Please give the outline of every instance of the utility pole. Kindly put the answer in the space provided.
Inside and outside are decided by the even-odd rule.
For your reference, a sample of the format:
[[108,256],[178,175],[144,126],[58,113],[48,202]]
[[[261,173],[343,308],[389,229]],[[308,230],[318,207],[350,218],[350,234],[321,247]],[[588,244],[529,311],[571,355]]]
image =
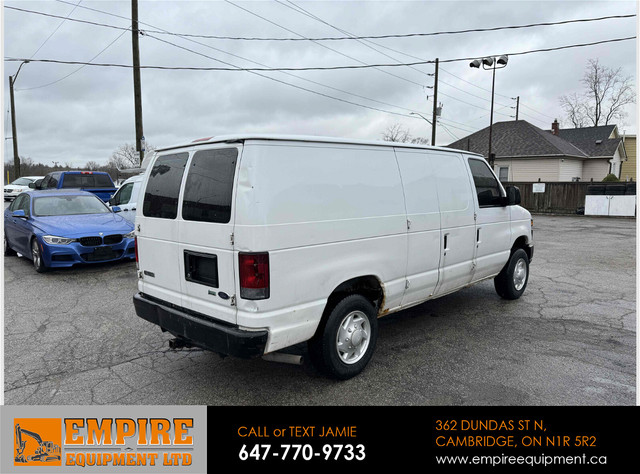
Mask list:
[[18,147],[16,125],[15,105],[14,94],[14,85],[21,68],[25,64],[29,62],[28,60],[24,60],[20,65],[14,76],[9,76],[11,112],[12,134],[13,147],[14,159],[14,180],[20,177],[20,160],[18,152]]
[[14,78],[11,76],[9,76],[10,93],[11,111],[12,135],[13,140],[14,168],[14,179],[20,178],[20,161],[18,153],[18,146],[16,128],[15,112],[14,89]]
[[515,117],[516,121],[518,120],[519,110],[519,96],[517,96],[516,101],[517,99],[516,106],[516,113]]
[[132,10],[132,38],[133,60],[134,97],[135,109],[136,148],[139,154],[141,164],[144,158],[144,151],[142,146],[143,134],[142,107],[142,103],[140,79],[139,37],[138,22],[138,0],[131,0]]
[[437,110],[437,106],[438,100],[437,96],[438,92],[438,76],[439,62],[439,58],[436,58],[435,63],[434,89],[433,104],[432,129],[431,145],[434,146],[436,145],[436,130]]

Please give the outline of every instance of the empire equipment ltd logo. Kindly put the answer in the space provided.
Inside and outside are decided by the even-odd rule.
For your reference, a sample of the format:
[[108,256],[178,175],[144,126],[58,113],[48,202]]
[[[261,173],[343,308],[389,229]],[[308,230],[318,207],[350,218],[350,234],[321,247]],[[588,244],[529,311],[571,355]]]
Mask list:
[[51,418],[25,418],[23,419],[14,419],[14,429],[15,433],[14,442],[14,465],[35,466],[41,466],[45,465],[56,466],[61,466],[61,419]]
[[14,466],[60,466],[71,467],[104,466],[130,469],[135,466],[179,467],[183,469],[193,463],[194,437],[191,431],[194,426],[194,418],[66,418],[14,418]]

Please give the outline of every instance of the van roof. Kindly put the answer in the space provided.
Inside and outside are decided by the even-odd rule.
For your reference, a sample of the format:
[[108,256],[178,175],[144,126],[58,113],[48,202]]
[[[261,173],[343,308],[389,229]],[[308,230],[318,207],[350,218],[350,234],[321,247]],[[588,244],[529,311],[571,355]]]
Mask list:
[[398,148],[426,149],[450,152],[463,152],[466,154],[481,156],[480,154],[464,150],[460,150],[444,147],[405,143],[358,139],[307,135],[290,135],[268,134],[235,134],[229,135],[213,136],[194,140],[191,142],[159,148],[155,151],[159,152],[173,149],[189,147],[208,144],[226,142],[230,143],[251,140],[280,141],[319,142],[323,143],[346,144],[374,146],[382,146]]

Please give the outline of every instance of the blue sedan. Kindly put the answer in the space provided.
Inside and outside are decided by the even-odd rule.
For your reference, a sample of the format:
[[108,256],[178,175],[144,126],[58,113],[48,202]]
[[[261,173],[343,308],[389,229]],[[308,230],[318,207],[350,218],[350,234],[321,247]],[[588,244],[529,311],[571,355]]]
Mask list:
[[10,255],[16,252],[32,259],[36,271],[43,272],[52,267],[69,267],[75,264],[112,261],[135,258],[134,228],[132,223],[117,214],[118,208],[111,209],[92,193],[75,190],[26,191],[17,197],[4,213],[4,243],[5,255]]

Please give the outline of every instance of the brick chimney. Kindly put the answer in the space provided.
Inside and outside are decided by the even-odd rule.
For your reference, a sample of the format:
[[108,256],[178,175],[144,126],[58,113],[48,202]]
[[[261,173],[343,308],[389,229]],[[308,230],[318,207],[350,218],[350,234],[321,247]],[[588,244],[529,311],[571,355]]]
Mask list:
[[552,134],[554,135],[558,135],[559,133],[559,124],[556,118],[552,124]]

